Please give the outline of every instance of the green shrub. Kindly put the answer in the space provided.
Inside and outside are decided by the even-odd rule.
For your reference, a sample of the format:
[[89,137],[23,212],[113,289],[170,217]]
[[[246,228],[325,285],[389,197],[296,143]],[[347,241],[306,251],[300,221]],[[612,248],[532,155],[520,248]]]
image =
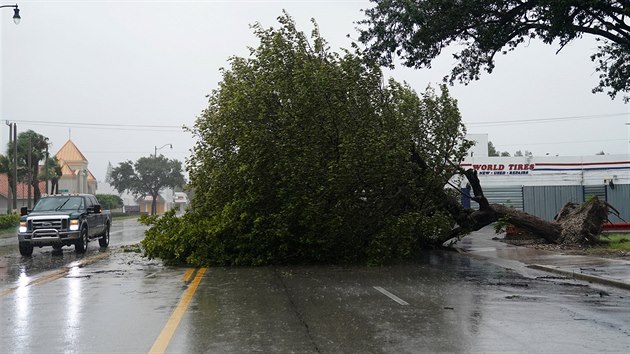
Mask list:
[[[146,254],[150,258],[159,258],[163,260],[168,264],[209,265],[206,257],[210,254],[219,255],[215,252],[211,253],[207,252],[209,245],[203,245],[205,231],[198,221],[193,222],[194,217],[190,214],[186,214],[180,217],[175,215],[175,210],[170,210],[160,217],[156,215],[141,215],[138,221],[151,227],[146,231],[146,236],[141,242]],[[221,262],[217,261],[212,263],[218,264]],[[203,252],[203,257],[198,253]]]
[[6,229],[13,228],[18,226],[20,220],[20,216],[19,215],[11,214],[4,214],[0,215],[0,229]]
[[112,210],[120,208],[123,206],[123,201],[120,196],[116,195],[106,194],[96,194],[95,196],[100,204],[102,209],[107,210]]

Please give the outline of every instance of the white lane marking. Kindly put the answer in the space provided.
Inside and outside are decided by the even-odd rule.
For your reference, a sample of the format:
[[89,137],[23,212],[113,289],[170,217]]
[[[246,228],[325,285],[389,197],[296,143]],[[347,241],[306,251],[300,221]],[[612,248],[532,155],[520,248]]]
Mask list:
[[373,288],[380,292],[386,296],[393,300],[399,304],[404,306],[409,305],[408,303],[381,287],[374,286]]

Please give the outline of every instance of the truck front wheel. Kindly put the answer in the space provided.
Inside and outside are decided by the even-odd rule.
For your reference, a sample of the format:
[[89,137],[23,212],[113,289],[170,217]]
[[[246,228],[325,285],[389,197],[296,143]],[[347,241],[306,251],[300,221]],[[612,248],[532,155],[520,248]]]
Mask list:
[[75,246],[75,252],[78,253],[85,253],[87,249],[88,241],[88,231],[85,227],[81,229],[80,238],[76,241]]
[[31,256],[33,252],[33,247],[31,243],[29,242],[19,242],[19,250],[21,255],[24,256]]

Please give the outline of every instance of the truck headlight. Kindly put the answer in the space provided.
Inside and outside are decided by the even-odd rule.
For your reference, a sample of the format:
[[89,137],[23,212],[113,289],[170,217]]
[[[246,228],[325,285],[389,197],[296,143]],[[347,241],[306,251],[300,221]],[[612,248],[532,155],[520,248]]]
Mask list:
[[21,233],[25,233],[27,230],[27,222],[25,221],[20,221],[19,226],[19,232]]
[[79,228],[79,220],[75,219],[71,220],[70,219],[70,223],[69,230],[73,231],[77,231]]

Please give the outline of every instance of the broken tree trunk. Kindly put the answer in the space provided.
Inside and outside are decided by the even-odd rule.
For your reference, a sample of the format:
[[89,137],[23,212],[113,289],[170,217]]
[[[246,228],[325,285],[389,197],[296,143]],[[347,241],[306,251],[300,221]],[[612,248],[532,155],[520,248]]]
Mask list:
[[559,223],[549,222],[525,212],[501,205],[497,204],[491,204],[491,206],[496,212],[498,216],[498,220],[502,220],[519,228],[524,229],[552,243],[558,243],[559,238],[563,227]]
[[608,222],[609,206],[606,202],[600,201],[595,197],[580,206],[573,203],[568,203],[561,209],[553,222],[547,221],[522,211],[498,204],[490,204],[483,194],[483,190],[475,170],[470,169],[464,172],[470,184],[475,195],[470,197],[480,205],[479,210],[460,210],[455,217],[459,226],[452,231],[450,236],[457,237],[469,232],[478,230],[494,222],[500,221],[505,222],[526,230],[552,243],[581,244],[597,242],[603,223]]
[[556,223],[562,224],[562,230],[559,240],[562,243],[574,244],[587,243],[593,243],[597,241],[601,232],[605,222],[609,222],[608,217],[610,211],[608,203],[601,201],[596,197],[594,197],[582,205],[577,205],[573,203],[567,203],[561,210],[556,217]]

